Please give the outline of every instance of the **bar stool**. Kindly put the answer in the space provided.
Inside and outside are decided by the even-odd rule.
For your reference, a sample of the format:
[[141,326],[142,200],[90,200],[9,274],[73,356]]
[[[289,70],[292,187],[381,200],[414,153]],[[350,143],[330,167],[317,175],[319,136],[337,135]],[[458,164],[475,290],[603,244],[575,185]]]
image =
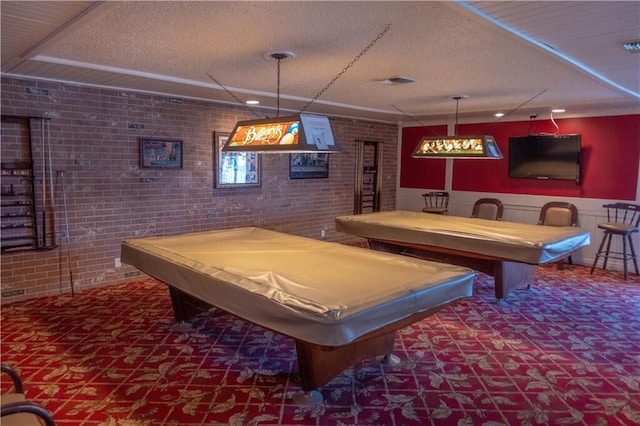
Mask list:
[[[613,203],[603,205],[607,210],[607,222],[598,224],[598,228],[603,229],[604,233],[603,238],[596,255],[590,272],[593,273],[598,261],[599,257],[604,257],[603,270],[606,270],[607,262],[609,258],[623,260],[624,279],[627,280],[627,260],[632,260],[635,268],[636,275],[640,275],[638,267],[637,258],[632,239],[632,235],[639,231],[638,227],[640,223],[640,205],[624,203]],[[622,252],[610,251],[612,237],[615,235],[622,236]],[[627,240],[629,245],[630,253],[627,252]],[[602,250],[606,242],[606,249]]]

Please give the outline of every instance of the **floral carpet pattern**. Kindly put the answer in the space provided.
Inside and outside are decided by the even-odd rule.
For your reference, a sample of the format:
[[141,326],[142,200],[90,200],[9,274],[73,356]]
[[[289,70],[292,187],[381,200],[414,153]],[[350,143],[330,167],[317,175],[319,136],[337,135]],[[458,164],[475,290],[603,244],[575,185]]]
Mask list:
[[[384,365],[373,360],[353,366],[320,390],[325,400],[316,405],[296,405],[291,396],[300,391],[294,341],[216,310],[196,316],[189,324],[175,324],[166,286],[150,278],[75,294],[43,298],[1,306],[1,360],[16,367],[23,377],[28,398],[46,406],[60,425],[136,426],[141,425],[309,425],[640,425],[640,280],[632,273],[626,283],[617,272],[599,271],[591,276],[587,267],[573,265],[561,271],[545,265],[537,268],[536,281],[531,289],[518,290],[507,299],[507,305],[494,304],[493,279],[480,273],[474,284],[474,295],[398,332],[394,353],[402,359],[400,365]],[[2,377],[1,391],[9,389],[8,377]]]

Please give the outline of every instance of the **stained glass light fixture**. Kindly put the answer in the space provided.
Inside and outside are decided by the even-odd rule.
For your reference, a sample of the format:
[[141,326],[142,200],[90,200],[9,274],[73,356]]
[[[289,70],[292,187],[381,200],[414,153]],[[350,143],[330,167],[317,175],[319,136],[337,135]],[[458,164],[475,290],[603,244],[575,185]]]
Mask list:
[[[448,158],[459,159],[502,159],[503,156],[494,138],[488,135],[458,136],[426,136],[421,139],[412,154],[412,158],[437,158],[444,159]],[[456,100],[456,119],[454,133],[457,133],[458,115],[458,106],[459,100],[467,96],[457,96],[452,98]]]

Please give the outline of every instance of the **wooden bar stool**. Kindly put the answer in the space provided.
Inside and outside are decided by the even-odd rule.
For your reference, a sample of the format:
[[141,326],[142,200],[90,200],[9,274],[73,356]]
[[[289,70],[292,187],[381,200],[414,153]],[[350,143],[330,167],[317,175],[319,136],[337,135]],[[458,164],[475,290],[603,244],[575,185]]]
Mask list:
[[[607,209],[607,222],[598,224],[598,228],[603,229],[604,233],[603,238],[596,255],[590,272],[593,273],[599,258],[604,257],[603,270],[606,270],[607,262],[609,258],[619,259],[623,261],[624,278],[626,281],[628,275],[627,261],[632,259],[634,266],[636,275],[640,275],[638,267],[637,258],[632,239],[632,235],[638,232],[638,227],[640,223],[640,206],[626,203],[614,203],[602,205]],[[611,251],[611,241],[614,235],[622,237],[622,252]],[[629,246],[630,254],[627,250],[627,241]],[[603,248],[606,241],[606,249]]]
[[422,194],[425,201],[425,207],[421,210],[426,213],[443,214],[447,213],[448,209],[449,197],[449,193],[441,191],[435,191]]

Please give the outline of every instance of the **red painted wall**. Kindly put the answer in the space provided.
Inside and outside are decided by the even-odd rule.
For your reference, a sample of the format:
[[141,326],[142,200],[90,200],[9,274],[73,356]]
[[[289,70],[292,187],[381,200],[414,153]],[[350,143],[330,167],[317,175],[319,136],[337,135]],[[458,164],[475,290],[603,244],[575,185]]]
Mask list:
[[412,158],[411,155],[421,138],[425,136],[447,136],[447,125],[440,126],[410,127],[402,128],[401,163],[400,187],[409,188],[424,188],[440,190],[445,189],[446,160],[429,159],[429,160]]
[[[640,115],[563,119],[555,119],[559,129],[549,120],[458,125],[458,134],[490,134],[495,138],[504,156],[503,160],[453,160],[452,190],[503,193],[528,194],[602,199],[635,200],[640,154]],[[582,135],[582,149],[581,182],[578,186],[574,181],[521,179],[508,177],[508,139],[512,136],[523,136],[531,133],[548,133],[569,134],[574,133]],[[412,166],[412,174],[403,177],[405,170],[405,161],[439,162],[445,160],[410,159],[410,153],[405,156],[405,129],[403,129],[403,145],[401,175],[401,187],[416,188],[433,186],[419,184],[423,180],[415,178],[416,169],[431,169],[433,166],[421,167]],[[408,144],[416,145],[415,134],[425,134],[425,128],[415,129],[407,135],[415,139]],[[430,176],[429,181],[438,179]]]

